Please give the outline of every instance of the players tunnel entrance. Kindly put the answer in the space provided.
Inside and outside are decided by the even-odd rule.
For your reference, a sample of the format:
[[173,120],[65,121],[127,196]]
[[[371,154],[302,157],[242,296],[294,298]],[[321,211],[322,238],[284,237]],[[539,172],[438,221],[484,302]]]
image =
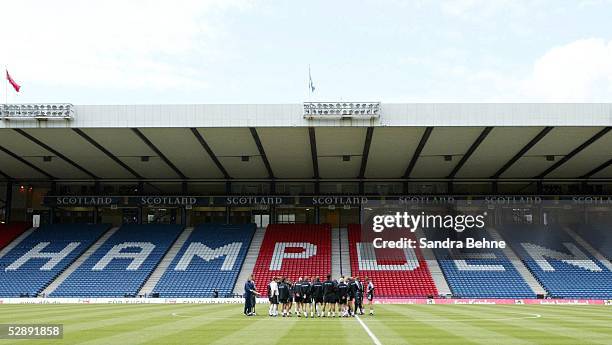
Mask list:
[[316,208],[311,206],[309,207],[304,206],[288,205],[280,205],[275,208],[275,222],[279,224],[317,224],[317,215]]
[[344,205],[342,206],[330,205],[326,207],[321,207],[319,211],[319,223],[324,224],[330,224],[334,228],[346,227],[350,224],[360,224],[360,210],[359,206]]
[[199,224],[208,223],[218,223],[218,224],[226,222],[226,207],[194,207],[187,211],[187,224],[190,226],[194,226]]
[[75,223],[96,223],[97,219],[97,211],[95,207],[58,207],[53,210],[54,223],[68,224]]
[[143,207],[142,222],[144,224],[182,224],[182,217],[184,217],[184,212],[182,212],[183,208],[173,207]]

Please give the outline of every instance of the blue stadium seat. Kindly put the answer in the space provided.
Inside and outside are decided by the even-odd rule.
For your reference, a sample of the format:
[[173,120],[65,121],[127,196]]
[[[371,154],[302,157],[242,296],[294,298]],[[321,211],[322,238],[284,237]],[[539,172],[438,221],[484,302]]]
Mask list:
[[605,256],[608,260],[612,260],[612,231],[610,231],[610,226],[605,224],[595,224],[589,225],[583,224],[572,228],[594,248],[601,254]]
[[159,225],[124,225],[115,233],[97,250],[50,295],[54,297],[124,297],[125,295],[136,294],[142,286],[181,232],[184,227],[179,225]]
[[[4,256],[0,260],[0,297],[18,297],[23,294],[34,296],[38,294],[79,256],[99,238],[110,226],[106,225],[77,224],[58,225],[46,225],[37,229]],[[58,256],[54,260],[50,257],[43,257],[47,254],[62,252],[66,255]]]
[[509,243],[527,267],[546,290],[550,296],[557,298],[581,298],[608,299],[612,298],[612,272],[603,265],[559,226],[539,226],[517,225],[500,229]]
[[[464,298],[534,298],[535,294],[521,276],[501,249],[434,249],[437,260],[454,296]],[[470,229],[469,236],[478,239],[484,238],[488,240],[493,240],[486,230]],[[459,234],[460,239],[468,234]]]
[[196,227],[154,289],[153,293],[159,293],[161,297],[211,297],[215,288],[219,293],[219,297],[223,297],[231,293],[245,258],[253,236],[255,232],[255,225],[229,225],[205,224]]

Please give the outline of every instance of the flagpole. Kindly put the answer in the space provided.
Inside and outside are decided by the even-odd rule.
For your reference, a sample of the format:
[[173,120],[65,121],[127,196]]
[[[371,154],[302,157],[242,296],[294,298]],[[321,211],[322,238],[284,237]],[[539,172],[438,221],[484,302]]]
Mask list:
[[5,105],[8,105],[8,80],[7,76],[8,72],[8,67],[9,66],[5,65],[5,99]]
[[308,76],[309,74],[308,84],[307,86],[309,91],[308,94],[308,101],[310,102],[312,97],[311,80],[311,72],[310,63],[308,66]]

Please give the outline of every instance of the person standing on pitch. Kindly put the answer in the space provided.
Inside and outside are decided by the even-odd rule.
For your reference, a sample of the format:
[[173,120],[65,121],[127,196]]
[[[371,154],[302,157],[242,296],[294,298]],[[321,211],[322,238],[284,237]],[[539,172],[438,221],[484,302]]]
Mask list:
[[259,294],[255,288],[255,284],[253,280],[253,276],[251,274],[244,286],[244,296],[245,300],[244,313],[247,316],[251,316],[255,315],[254,308],[254,304],[255,296]]
[[357,302],[356,297],[357,299],[357,281],[352,277],[348,277],[347,280],[346,284],[348,285],[348,312],[349,316],[354,316],[356,311]]
[[282,308],[282,317],[286,317],[287,310],[289,303],[288,304],[289,296],[289,285],[288,285],[285,277],[283,277],[278,285],[279,295],[279,303],[281,304]]
[[345,283],[345,278],[340,278],[340,279],[337,286],[338,294],[337,292],[338,297],[337,302],[338,300],[339,307],[338,311],[339,317],[348,317],[349,313],[347,303],[349,286]]
[[316,277],[314,282],[313,285],[314,307],[316,312],[317,317],[320,317],[322,313],[322,309],[324,301],[323,298],[323,283],[321,282],[319,277]]
[[334,282],[331,279],[331,275],[327,275],[327,279],[323,284],[323,296],[324,304],[322,312],[322,316],[325,317],[325,313],[327,309],[327,317],[331,317],[331,310],[334,306],[335,300]]
[[294,300],[294,286],[293,282],[289,279],[287,279],[287,283],[289,294],[287,309],[287,316],[291,317],[292,316],[292,312],[291,312]]
[[296,305],[295,312],[298,317],[301,317],[302,307],[303,298],[302,287],[303,277],[299,277],[297,282],[294,283],[294,298]]
[[[339,294],[338,285],[339,287],[339,282],[338,280],[334,280],[333,282],[334,286],[334,295],[333,293],[334,299],[332,314],[332,318],[336,316],[336,310],[338,310],[338,315],[340,316]],[[340,280],[344,280],[344,276],[341,276]]]
[[[251,300],[252,312],[253,316],[256,316],[256,305],[257,299],[256,301],[257,296],[258,296],[262,295],[258,292],[257,294],[252,294],[251,296]],[[257,288],[254,279],[252,281],[254,289],[257,290]]]
[[303,309],[304,317],[308,317],[308,313],[310,312],[310,316],[312,317],[314,316],[312,306],[312,285],[308,276],[306,276],[302,282],[301,286],[301,290],[303,295]]
[[366,277],[366,290],[367,288],[366,296],[368,300],[369,308],[370,312],[369,313],[370,315],[374,315],[373,305],[374,291],[375,288],[373,282],[369,279],[371,278]]
[[359,277],[356,277],[355,280],[356,285],[355,298],[355,310],[354,308],[355,315],[359,310],[359,315],[363,315],[364,314],[363,307],[363,296],[364,290],[362,282],[361,282]]
[[269,311],[269,316],[274,316],[274,317],[278,316],[278,301],[279,295],[278,282],[278,278],[274,276],[268,286],[268,296],[270,304]]

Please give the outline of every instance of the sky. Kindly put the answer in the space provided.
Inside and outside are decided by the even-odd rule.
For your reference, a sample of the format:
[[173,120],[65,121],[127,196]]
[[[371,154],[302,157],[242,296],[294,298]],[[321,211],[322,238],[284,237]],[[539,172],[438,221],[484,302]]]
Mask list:
[[[131,0],[78,1],[74,0],[2,1],[0,10],[3,14],[0,44],[0,61],[23,88],[18,95],[9,88],[8,101],[21,103],[66,102],[75,104],[298,103],[309,100],[330,101],[433,102],[612,102],[612,0],[453,0],[354,0],[350,1],[194,0],[157,1]],[[316,90],[311,96],[308,90],[308,71],[309,65]]]

